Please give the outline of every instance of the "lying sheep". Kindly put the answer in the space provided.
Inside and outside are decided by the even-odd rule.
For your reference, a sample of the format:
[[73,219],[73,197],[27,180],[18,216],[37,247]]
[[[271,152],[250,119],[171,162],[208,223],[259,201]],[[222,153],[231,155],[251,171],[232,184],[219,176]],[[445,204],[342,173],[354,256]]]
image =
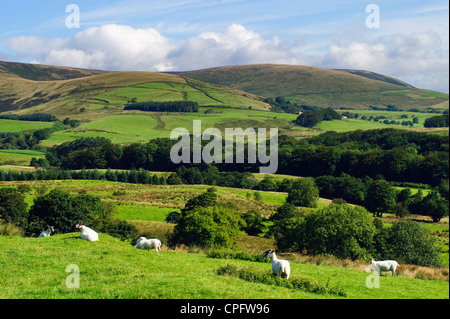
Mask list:
[[90,228],[85,226],[84,225],[83,223],[79,222],[75,227],[81,230],[81,239],[84,239],[90,241],[97,241],[99,240],[97,232],[96,232]]
[[396,276],[396,271],[395,273],[396,267],[400,265],[395,261],[393,260],[379,261],[375,261],[375,259],[373,257],[371,260],[371,263],[375,272],[378,272],[378,275],[381,276],[381,272],[384,271],[390,271],[392,272],[392,276]]
[[280,260],[277,258],[273,249],[267,251],[262,254],[262,257],[269,257],[272,263],[272,270],[274,275],[284,277],[286,278],[286,281],[289,277],[290,273],[290,265],[288,261],[286,260]]
[[53,231],[54,233],[54,226],[51,226],[47,225],[47,230],[42,232],[38,237],[39,238],[44,237],[48,237],[50,236]]
[[147,250],[154,249],[156,250],[157,254],[162,254],[161,249],[161,241],[157,239],[147,239],[144,237],[140,237],[136,242],[135,248]]

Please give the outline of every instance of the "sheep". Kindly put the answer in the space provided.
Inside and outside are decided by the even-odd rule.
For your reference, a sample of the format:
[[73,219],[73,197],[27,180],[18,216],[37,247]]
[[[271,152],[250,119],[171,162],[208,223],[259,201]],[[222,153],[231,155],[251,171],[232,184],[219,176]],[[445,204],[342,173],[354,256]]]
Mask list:
[[157,239],[148,239],[144,237],[140,237],[136,242],[135,248],[147,250],[154,249],[156,250],[157,254],[161,254],[162,256],[161,247],[161,241]]
[[38,237],[39,238],[44,237],[48,237],[50,236],[53,231],[54,233],[54,226],[51,226],[47,225],[47,230],[42,232]]
[[275,252],[273,249],[267,251],[262,254],[262,257],[269,257],[272,263],[272,270],[274,275],[284,277],[287,279],[285,280],[289,279],[290,271],[290,265],[288,261],[286,260],[281,260],[276,257]]
[[98,236],[97,232],[96,232],[90,228],[85,226],[84,225],[83,223],[79,222],[75,227],[81,230],[81,239],[84,239],[90,241],[99,241]]
[[396,271],[395,273],[396,267],[400,265],[395,261],[393,260],[379,261],[375,261],[375,259],[373,258],[371,258],[371,263],[374,270],[374,271],[378,272],[378,275],[381,276],[381,271],[390,271],[392,272],[392,276],[396,276]]

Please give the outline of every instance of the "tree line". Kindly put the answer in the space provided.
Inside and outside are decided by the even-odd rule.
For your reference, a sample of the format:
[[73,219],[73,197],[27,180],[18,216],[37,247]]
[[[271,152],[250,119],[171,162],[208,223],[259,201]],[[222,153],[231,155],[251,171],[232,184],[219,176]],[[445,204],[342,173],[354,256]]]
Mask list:
[[137,110],[153,112],[198,112],[199,108],[198,103],[194,101],[180,101],[158,102],[151,101],[149,102],[138,102],[126,104],[123,110]]

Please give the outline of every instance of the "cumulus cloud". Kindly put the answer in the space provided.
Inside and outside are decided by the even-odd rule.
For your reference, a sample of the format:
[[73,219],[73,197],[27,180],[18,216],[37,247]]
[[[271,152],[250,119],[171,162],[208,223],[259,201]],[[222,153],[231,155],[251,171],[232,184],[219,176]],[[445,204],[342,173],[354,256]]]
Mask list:
[[218,66],[229,65],[267,63],[275,63],[296,64],[297,59],[276,36],[271,40],[264,40],[259,34],[249,30],[239,24],[233,24],[223,33],[209,32],[205,32],[186,41],[181,47],[170,54],[169,59],[180,69],[194,69]]
[[435,33],[429,30],[428,32],[416,33],[408,36],[397,34],[389,36],[381,37],[370,43],[355,41],[345,45],[331,45],[328,51],[323,57],[322,66],[332,68],[343,68],[367,70],[393,76],[398,78],[420,88],[437,89],[448,92],[449,60],[448,50],[446,51],[442,50],[442,39]]
[[61,65],[76,67],[116,70],[133,70],[164,71],[171,68],[170,63],[165,59],[169,52],[175,49],[175,45],[171,44],[170,40],[162,35],[156,30],[151,28],[145,29],[135,29],[129,26],[109,24],[98,27],[89,28],[76,34],[75,38],[47,40],[35,37],[19,37],[10,39],[6,42],[18,53],[22,55],[33,54],[32,58],[44,64]]

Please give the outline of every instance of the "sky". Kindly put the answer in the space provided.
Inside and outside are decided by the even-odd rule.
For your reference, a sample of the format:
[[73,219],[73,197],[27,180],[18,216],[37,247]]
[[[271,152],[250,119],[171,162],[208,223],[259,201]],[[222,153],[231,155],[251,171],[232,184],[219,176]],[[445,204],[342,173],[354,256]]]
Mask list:
[[222,66],[264,63],[306,65],[331,69],[353,69],[373,71],[398,78],[416,87],[449,93],[449,1],[390,0],[337,0],[333,1],[267,0],[75,0],[68,1],[60,0],[0,0],[0,60],[121,71],[185,71]]

